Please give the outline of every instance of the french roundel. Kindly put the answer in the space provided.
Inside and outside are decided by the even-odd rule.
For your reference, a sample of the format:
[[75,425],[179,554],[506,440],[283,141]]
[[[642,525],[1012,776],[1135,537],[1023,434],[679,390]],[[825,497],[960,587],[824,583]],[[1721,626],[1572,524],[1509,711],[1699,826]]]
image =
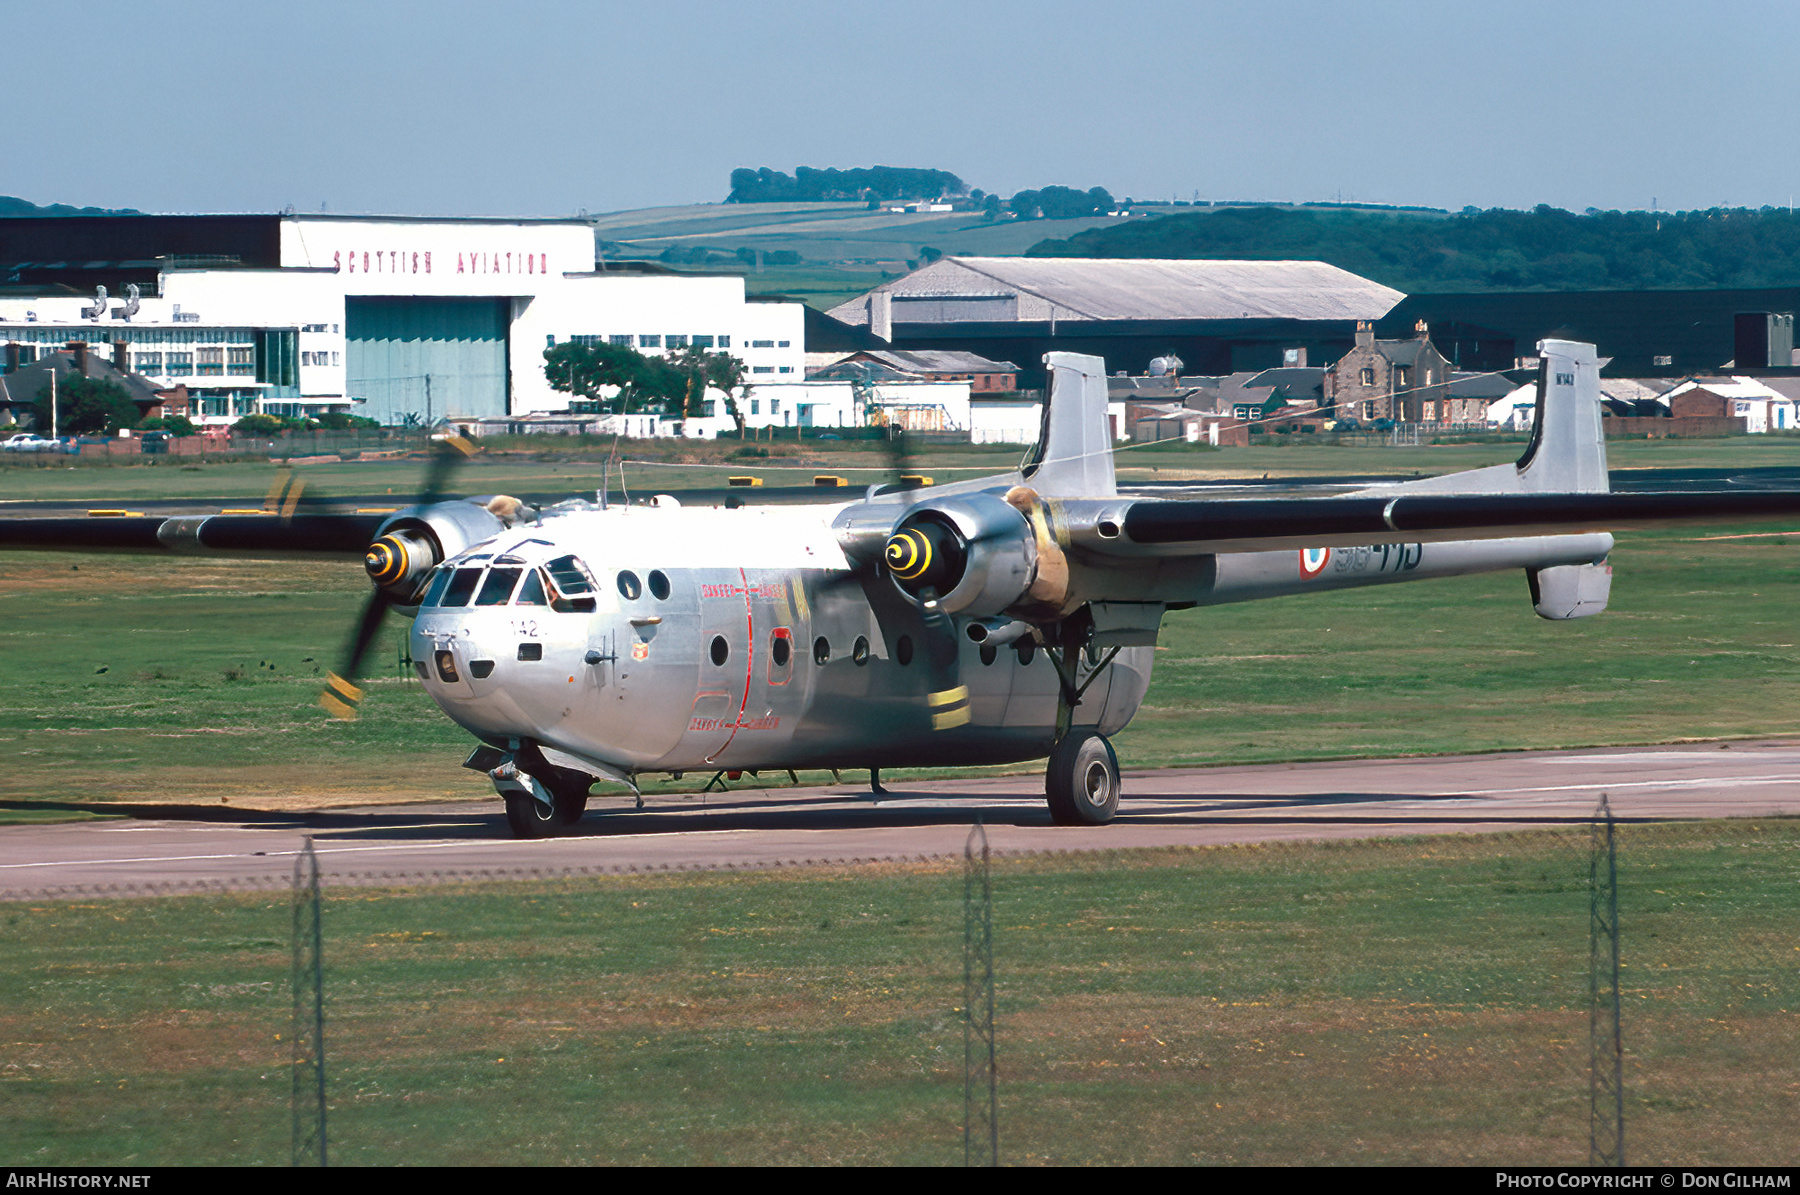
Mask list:
[[1299,559],[1300,571],[1303,578],[1316,577],[1324,570],[1330,559],[1331,550],[1327,548],[1306,548],[1299,551]]

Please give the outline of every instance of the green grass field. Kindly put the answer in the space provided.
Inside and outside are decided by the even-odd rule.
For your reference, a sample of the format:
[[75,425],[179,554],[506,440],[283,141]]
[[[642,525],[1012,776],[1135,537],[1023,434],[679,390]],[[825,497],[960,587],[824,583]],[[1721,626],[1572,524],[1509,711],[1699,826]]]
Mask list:
[[[999,859],[993,875],[1001,1158],[1010,1164],[1582,1164],[1587,1154],[1588,835],[1570,832]],[[582,877],[483,886],[328,890],[324,912],[330,1157],[338,1164],[959,1164],[962,1150],[962,878],[955,863],[753,873]],[[278,893],[5,904],[0,1009],[0,1155],[17,1165],[282,1164],[289,1154],[288,898]],[[1637,1165],[1785,1164],[1800,1146],[1794,927],[1800,917],[1800,822],[1768,820],[1621,829],[1628,1160]]]

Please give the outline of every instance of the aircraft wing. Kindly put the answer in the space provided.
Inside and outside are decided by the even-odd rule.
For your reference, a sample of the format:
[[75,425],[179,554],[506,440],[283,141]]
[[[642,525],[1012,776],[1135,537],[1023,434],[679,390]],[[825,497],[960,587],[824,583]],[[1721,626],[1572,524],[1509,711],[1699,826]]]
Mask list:
[[1800,491],[1720,490],[1715,491],[1488,494],[1406,493],[1368,496],[1163,499],[1061,504],[1069,546],[1102,555],[1162,556],[1398,543],[1430,543],[1652,528],[1727,521],[1784,521],[1800,525]]
[[267,515],[234,515],[151,517],[123,516],[0,519],[0,550],[26,550],[196,554],[225,554],[257,558],[322,557],[355,559],[364,556],[389,514],[298,514],[289,518]]

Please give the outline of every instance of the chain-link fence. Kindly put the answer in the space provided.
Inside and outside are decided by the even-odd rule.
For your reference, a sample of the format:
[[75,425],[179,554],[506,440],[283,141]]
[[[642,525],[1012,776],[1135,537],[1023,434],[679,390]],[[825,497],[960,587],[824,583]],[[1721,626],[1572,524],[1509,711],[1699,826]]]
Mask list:
[[[731,871],[329,877],[313,906],[305,875],[250,885],[39,893],[0,903],[0,1154],[22,1165],[275,1164],[326,1157],[334,1164],[619,1163],[1066,1163],[1397,1163],[1586,1164],[1596,1141],[1595,1014],[1611,949],[1595,932],[1597,835],[1587,826],[1513,833],[1120,852],[968,856]],[[1794,1154],[1800,898],[1800,820],[1616,825],[1620,1092],[1626,1159],[1633,1164],[1778,1164]],[[321,976],[322,1035],[306,1042],[307,978]],[[992,1025],[971,1014],[992,960]],[[315,1066],[324,1107],[305,1108]]]

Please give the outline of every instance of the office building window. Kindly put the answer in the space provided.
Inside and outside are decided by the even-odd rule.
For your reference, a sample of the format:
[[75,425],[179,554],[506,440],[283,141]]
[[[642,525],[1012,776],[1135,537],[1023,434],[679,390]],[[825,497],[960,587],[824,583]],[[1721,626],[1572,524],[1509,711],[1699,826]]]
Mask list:
[[661,339],[660,335],[638,335],[638,348],[661,348]]
[[692,346],[696,348],[707,349],[711,349],[714,345],[714,337],[710,335],[694,335],[691,339]]
[[631,347],[633,345],[634,337],[628,334],[623,335],[612,335],[610,338],[610,343],[615,346]]
[[665,347],[669,349],[680,349],[688,346],[688,336],[680,334],[670,334],[665,337]]

